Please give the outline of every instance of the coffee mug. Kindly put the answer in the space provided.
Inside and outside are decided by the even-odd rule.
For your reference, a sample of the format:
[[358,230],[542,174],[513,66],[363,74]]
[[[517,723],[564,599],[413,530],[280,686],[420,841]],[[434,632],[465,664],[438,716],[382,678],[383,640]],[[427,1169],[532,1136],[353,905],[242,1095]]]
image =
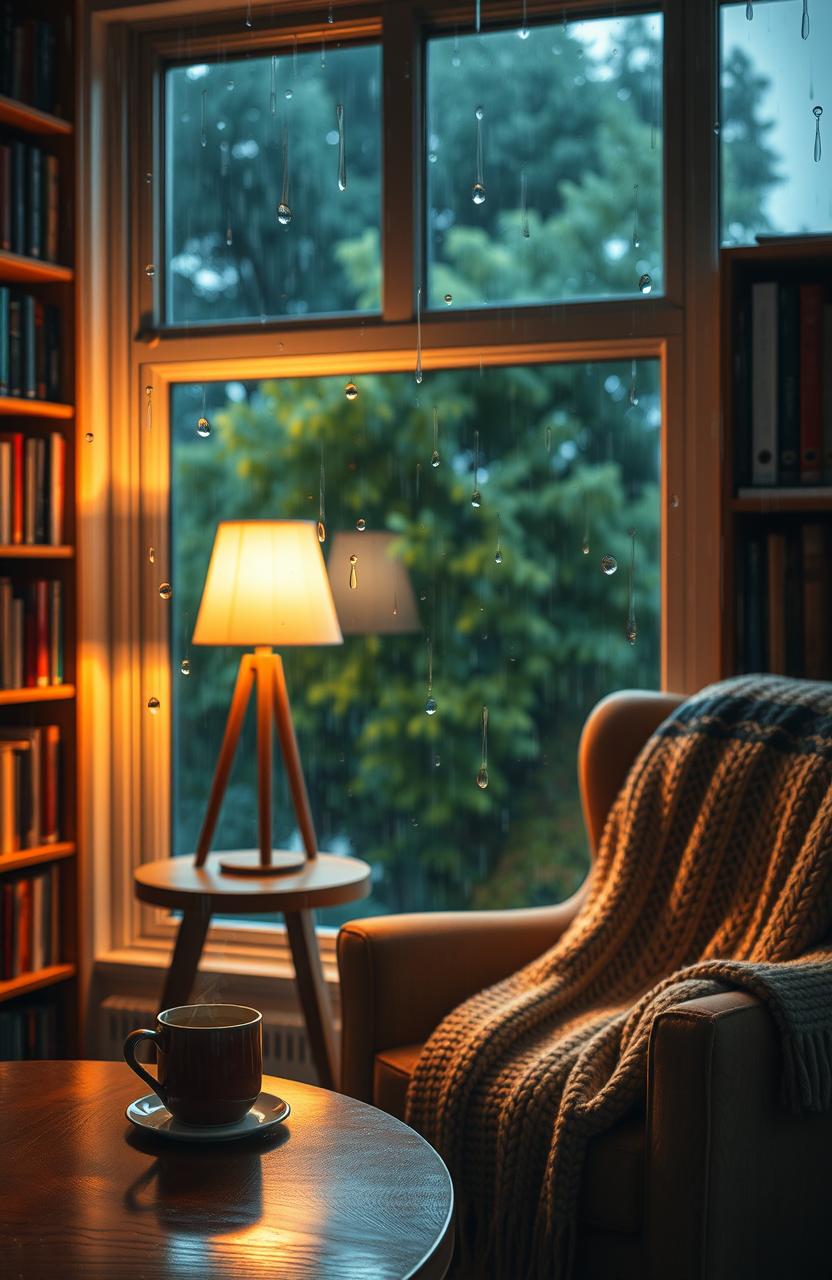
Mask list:
[[[169,1009],[158,1014],[155,1030],[139,1029],[129,1034],[124,1043],[124,1056],[127,1063],[149,1086],[175,1118],[185,1124],[205,1126],[227,1125],[241,1120],[252,1107],[262,1088],[262,1014],[245,1006],[207,1003]],[[135,1059],[136,1046],[144,1039],[155,1043],[157,1056],[157,1079],[150,1075]]]

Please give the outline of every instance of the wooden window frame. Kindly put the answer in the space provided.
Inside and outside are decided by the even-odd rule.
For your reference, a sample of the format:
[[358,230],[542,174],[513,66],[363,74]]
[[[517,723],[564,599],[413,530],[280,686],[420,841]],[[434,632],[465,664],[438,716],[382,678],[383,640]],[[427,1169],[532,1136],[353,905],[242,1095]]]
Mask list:
[[[374,5],[337,4],[339,37],[380,38],[383,52],[383,299],[381,315],[186,330],[157,323],[161,271],[150,281],[143,266],[156,258],[161,228],[143,182],[145,172],[162,173],[158,101],[162,57],[175,46],[175,31],[189,25],[188,58],[214,39],[240,39],[243,8],[231,21],[221,0],[89,0],[83,32],[79,142],[81,176],[79,437],[92,430],[96,446],[84,446],[78,470],[79,534],[79,749],[89,957],[143,957],[158,965],[170,951],[172,918],[134,903],[132,871],[143,858],[164,856],[170,845],[170,660],[166,622],[145,568],[147,542],[155,544],[160,568],[168,564],[169,389],[176,382],[253,379],[269,374],[354,374],[412,369],[415,340],[415,282],[423,261],[423,243],[414,241],[421,209],[421,52],[425,35],[443,27],[470,26],[472,6],[380,0]],[[662,10],[664,22],[664,294],[656,298],[422,313],[424,368],[535,362],[549,363],[653,357],[662,361],[661,494],[662,687],[689,692],[718,677],[721,627],[720,422],[718,387],[718,253],[717,152],[713,129],[718,0],[571,1],[549,4],[529,0],[528,15],[575,18]],[[236,966],[292,973],[282,930],[242,925],[212,928],[207,955]],[[299,0],[277,18],[255,0],[255,39],[271,46],[276,38],[317,40],[328,33],[325,5]],[[495,0],[486,9],[487,21],[517,22],[518,5]],[[153,429],[141,427],[147,386],[152,387]],[[150,694],[160,697],[162,712],[150,719],[144,708]],[[331,973],[334,961],[332,937],[321,943]],[[136,137],[135,121],[154,123]]]

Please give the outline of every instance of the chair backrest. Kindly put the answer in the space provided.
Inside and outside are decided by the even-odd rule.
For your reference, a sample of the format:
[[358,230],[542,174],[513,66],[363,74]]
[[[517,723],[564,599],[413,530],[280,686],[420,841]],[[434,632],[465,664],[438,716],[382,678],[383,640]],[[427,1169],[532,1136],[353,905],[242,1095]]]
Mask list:
[[578,755],[578,771],[584,817],[592,856],[596,853],[608,813],[626,778],[630,768],[644,744],[659,724],[685,700],[683,695],[648,691],[628,690],[611,694],[596,705],[587,719],[580,740]]

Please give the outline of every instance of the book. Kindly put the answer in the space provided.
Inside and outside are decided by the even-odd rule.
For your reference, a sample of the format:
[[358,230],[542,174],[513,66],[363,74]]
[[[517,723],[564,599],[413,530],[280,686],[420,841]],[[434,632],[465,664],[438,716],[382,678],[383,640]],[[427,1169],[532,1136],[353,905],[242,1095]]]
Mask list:
[[10,384],[9,355],[10,355],[9,314],[10,292],[8,286],[0,285],[0,395],[5,396],[9,394]]
[[824,286],[811,284],[800,286],[800,479],[803,484],[817,484],[821,478],[821,388],[822,326],[824,298]]
[[745,295],[739,300],[736,319],[736,338],[733,356],[734,430],[734,473],[736,485],[749,485],[751,477],[751,330],[752,320],[750,295]]
[[37,398],[36,348],[36,332],[35,317],[36,299],[31,295],[24,294],[21,298],[23,370],[23,395],[27,398]]
[[24,251],[31,257],[39,258],[43,257],[43,232],[44,228],[43,201],[43,154],[39,147],[29,146],[27,154],[27,175],[26,211],[27,233]]
[[778,285],[773,282],[760,282],[752,285],[752,485],[770,485],[777,483],[778,344]]
[[11,149],[8,143],[0,143],[0,250],[11,251],[12,210]]
[[786,539],[782,533],[769,533],[767,539],[768,599],[768,657],[767,668],[770,673],[783,675],[787,674],[786,646],[785,581],[786,559]]
[[12,252],[24,255],[26,244],[26,217],[25,194],[26,170],[26,145],[19,141],[11,141],[11,166],[10,199],[11,213],[10,246]]
[[827,530],[822,523],[813,522],[802,525],[804,616],[804,675],[810,680],[825,680],[830,672],[829,655],[829,614]]
[[47,261],[57,262],[59,254],[59,162],[57,157],[50,154],[45,157],[45,185],[44,202],[45,216],[44,239],[44,255]]
[[825,304],[823,308],[822,325],[822,395],[821,418],[822,477],[825,484],[832,485],[832,304]]
[[778,478],[781,485],[796,484],[800,476],[800,381],[801,361],[800,338],[800,295],[796,285],[782,284],[779,291],[778,336],[778,370],[779,390],[778,413]]
[[23,380],[22,339],[21,316],[21,302],[19,296],[12,292],[9,296],[8,312],[9,316],[8,341],[8,396],[21,396]]
[[13,486],[12,457],[12,445],[10,440],[0,437],[0,545],[9,546],[12,541],[12,490]]

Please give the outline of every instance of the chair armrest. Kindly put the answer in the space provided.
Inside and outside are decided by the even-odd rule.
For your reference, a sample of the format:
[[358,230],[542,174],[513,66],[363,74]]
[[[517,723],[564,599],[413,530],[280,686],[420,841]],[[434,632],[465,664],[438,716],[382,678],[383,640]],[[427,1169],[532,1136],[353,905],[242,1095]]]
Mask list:
[[826,1275],[832,1250],[832,1194],[829,1189],[829,1153],[832,1148],[832,1114],[796,1114],[785,1109],[780,1097],[781,1057],[778,1035],[767,1009],[752,995],[734,992],[682,1003],[660,1014],[652,1027],[648,1068],[646,1180],[646,1242],[650,1280],[781,1280],[786,1277]]
[[342,1033],[341,1090],[357,1098],[372,1102],[373,1060],[380,1050],[424,1042],[446,1014],[469,996],[507,976],[541,954],[559,938],[576,914],[581,898],[581,891],[566,902],[553,907],[479,912],[430,913],[366,918],[343,925],[338,936],[338,959],[341,989]]

